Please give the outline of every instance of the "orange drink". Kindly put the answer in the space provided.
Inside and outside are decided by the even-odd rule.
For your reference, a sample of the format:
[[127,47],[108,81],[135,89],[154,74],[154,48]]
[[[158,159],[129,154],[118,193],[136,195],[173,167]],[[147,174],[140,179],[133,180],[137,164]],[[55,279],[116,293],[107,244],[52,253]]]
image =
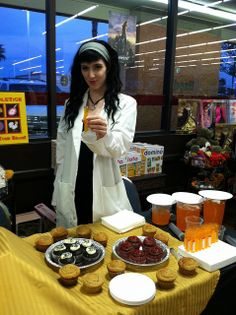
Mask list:
[[218,190],[201,190],[203,191],[199,191],[199,195],[200,195],[206,199],[204,199],[203,210],[203,214],[205,223],[215,223],[219,225],[222,225],[224,215],[225,205],[226,200],[230,199],[234,196],[230,193]]
[[152,222],[157,225],[165,225],[169,224],[170,218],[170,208],[169,206],[163,207],[165,206],[157,206],[153,205],[152,210]]
[[152,223],[154,224],[163,226],[169,224],[170,218],[170,214],[171,208],[172,206],[175,202],[174,198],[170,195],[166,194],[158,193],[156,194],[148,195],[147,200],[152,206]]
[[205,223],[216,223],[220,225],[222,224],[224,214],[225,206],[225,201],[223,200],[214,200],[208,199],[204,201],[203,210],[204,219]]
[[87,118],[89,109],[86,105],[84,108],[83,122],[84,124],[84,132],[87,132],[88,131]]
[[177,203],[176,212],[176,224],[179,229],[185,232],[186,226],[185,218],[188,216],[195,216],[200,217],[200,212],[201,208],[200,205],[192,205],[179,202]]

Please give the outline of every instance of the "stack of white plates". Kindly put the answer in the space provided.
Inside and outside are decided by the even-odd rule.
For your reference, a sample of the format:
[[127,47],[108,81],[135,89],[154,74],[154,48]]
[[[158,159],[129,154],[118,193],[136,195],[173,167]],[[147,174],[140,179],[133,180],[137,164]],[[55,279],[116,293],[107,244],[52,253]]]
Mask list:
[[115,277],[110,281],[109,286],[109,290],[112,297],[119,302],[124,304],[131,305],[139,305],[147,303],[155,297],[156,293],[156,287],[154,281],[145,275],[137,273],[124,273],[126,274],[119,275]]

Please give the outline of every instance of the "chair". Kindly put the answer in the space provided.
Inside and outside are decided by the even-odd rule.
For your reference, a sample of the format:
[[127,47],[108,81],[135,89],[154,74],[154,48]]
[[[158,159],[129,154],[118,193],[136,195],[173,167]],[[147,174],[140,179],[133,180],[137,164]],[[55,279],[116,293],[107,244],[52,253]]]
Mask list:
[[123,181],[125,186],[126,192],[130,203],[133,209],[133,211],[145,217],[146,222],[151,223],[151,208],[146,211],[142,211],[139,195],[135,185],[130,179],[124,176],[122,176]]

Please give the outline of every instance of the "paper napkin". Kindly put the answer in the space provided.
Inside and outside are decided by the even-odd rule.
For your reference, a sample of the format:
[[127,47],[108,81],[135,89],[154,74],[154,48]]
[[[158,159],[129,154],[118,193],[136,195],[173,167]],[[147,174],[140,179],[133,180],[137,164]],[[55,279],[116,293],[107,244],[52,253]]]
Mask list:
[[101,219],[101,223],[105,226],[113,230],[118,233],[123,233],[128,231],[134,228],[141,226],[145,224],[145,219],[143,216],[132,211],[126,210],[122,210],[112,215],[103,217]]

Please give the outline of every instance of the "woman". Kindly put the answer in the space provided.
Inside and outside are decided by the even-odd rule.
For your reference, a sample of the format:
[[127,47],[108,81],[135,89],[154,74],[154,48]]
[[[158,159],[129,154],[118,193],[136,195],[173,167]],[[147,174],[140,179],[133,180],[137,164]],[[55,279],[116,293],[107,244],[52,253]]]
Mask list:
[[[136,101],[131,97],[121,93],[121,83],[119,73],[118,55],[110,45],[103,41],[91,41],[83,44],[75,55],[71,71],[71,79],[70,96],[65,105],[65,110],[58,127],[56,159],[57,167],[52,204],[56,207],[57,221],[57,226],[71,227],[83,223],[87,223],[99,220],[103,216],[110,215],[118,211],[126,209],[132,210],[130,203],[129,203],[116,159],[128,151],[134,136],[136,120]],[[88,112],[86,119],[83,115],[86,108]]]

